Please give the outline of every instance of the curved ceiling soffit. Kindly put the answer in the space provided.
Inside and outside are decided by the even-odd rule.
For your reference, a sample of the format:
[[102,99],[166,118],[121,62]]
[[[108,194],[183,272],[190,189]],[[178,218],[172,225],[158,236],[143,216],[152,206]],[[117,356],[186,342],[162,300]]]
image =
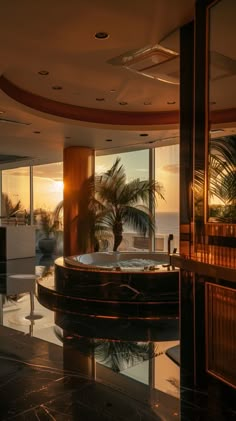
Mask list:
[[153,126],[162,125],[171,125],[179,123],[179,110],[166,111],[138,112],[116,111],[112,110],[91,108],[78,106],[71,104],[64,103],[40,96],[25,90],[19,87],[2,75],[0,78],[0,89],[11,98],[15,100],[19,103],[40,112],[67,119],[100,124],[107,124],[124,126],[129,125],[147,125]]
[[[118,111],[85,107],[64,103],[40,96],[25,90],[16,85],[5,77],[4,75],[0,75],[0,89],[11,98],[15,100],[19,103],[40,112],[67,119],[91,123],[116,125],[125,126],[131,125],[138,126],[147,125],[151,126],[179,124],[179,110],[168,111],[136,112]],[[210,122],[213,124],[218,124],[236,122],[236,108],[232,108],[228,109],[216,110],[210,112]]]

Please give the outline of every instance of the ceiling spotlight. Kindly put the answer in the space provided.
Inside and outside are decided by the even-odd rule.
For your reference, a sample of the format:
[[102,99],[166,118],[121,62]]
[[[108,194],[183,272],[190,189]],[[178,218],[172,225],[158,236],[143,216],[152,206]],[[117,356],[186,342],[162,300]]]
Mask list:
[[45,76],[49,74],[49,71],[43,70],[42,70],[37,73],[40,75]]
[[98,39],[107,39],[109,36],[110,35],[106,32],[98,32],[95,34],[95,38]]
[[106,142],[112,142],[112,139],[106,139]]
[[142,137],[147,137],[149,135],[146,133],[142,133],[138,135]]
[[97,99],[96,97],[96,101],[104,101],[106,99],[102,97],[98,97]]
[[56,85],[55,85],[51,87],[53,88],[51,89],[56,90],[62,90],[62,86]]
[[42,132],[38,131],[35,131],[32,133],[36,134],[40,134]]
[[168,106],[169,105],[173,105],[176,104],[176,101],[167,101]]
[[127,105],[128,103],[124,101],[119,102],[120,105]]

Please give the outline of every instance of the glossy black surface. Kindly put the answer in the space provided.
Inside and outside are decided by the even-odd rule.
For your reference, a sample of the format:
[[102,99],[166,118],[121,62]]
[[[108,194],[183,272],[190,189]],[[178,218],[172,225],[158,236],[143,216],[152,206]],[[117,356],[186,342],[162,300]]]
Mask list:
[[[0,410],[0,420],[89,420],[137,421],[160,420],[234,420],[236,414],[233,410],[233,397],[230,391],[226,396],[225,389],[220,392],[211,381],[204,389],[196,390],[184,383],[180,386],[180,368],[178,319],[174,318],[131,320],[127,318],[107,317],[102,318],[74,315],[61,311],[55,312],[55,325],[51,316],[53,312],[42,308],[35,297],[35,310],[42,313],[42,319],[33,321],[26,320],[21,325],[23,312],[28,312],[27,292],[19,294],[19,280],[16,281],[16,295],[1,294],[2,322],[6,326],[0,326],[0,387],[1,391]],[[53,276],[53,265],[43,266],[36,261],[36,273],[46,278]],[[9,276],[2,277],[2,285],[6,281],[5,291],[8,290],[7,282]],[[24,260],[19,267],[24,268]],[[11,265],[11,274],[15,271]],[[26,267],[30,263],[25,261]]]

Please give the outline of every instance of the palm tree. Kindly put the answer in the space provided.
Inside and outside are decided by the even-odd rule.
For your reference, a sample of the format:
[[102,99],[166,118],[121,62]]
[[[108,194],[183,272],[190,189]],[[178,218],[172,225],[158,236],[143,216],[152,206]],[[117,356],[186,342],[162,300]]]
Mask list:
[[8,218],[9,218],[16,215],[17,213],[18,212],[22,210],[22,205],[20,200],[18,200],[14,205],[7,193],[2,193],[2,215]]
[[121,243],[123,238],[124,225],[128,225],[145,236],[148,230],[154,231],[155,225],[155,220],[148,207],[150,199],[154,204],[157,196],[164,200],[163,192],[163,188],[160,183],[154,180],[141,180],[138,178],[128,182],[127,181],[124,167],[120,163],[120,157],[118,157],[110,169],[102,174],[97,176],[95,180],[95,193],[91,203],[95,213],[95,233],[113,232],[114,240],[113,251],[116,251]]

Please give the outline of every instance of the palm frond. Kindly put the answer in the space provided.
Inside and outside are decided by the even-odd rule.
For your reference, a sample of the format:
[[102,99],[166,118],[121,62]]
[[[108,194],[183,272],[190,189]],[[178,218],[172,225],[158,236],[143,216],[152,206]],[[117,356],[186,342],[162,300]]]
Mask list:
[[137,207],[127,206],[126,206],[122,208],[122,218],[124,223],[145,236],[147,234],[148,230],[154,231],[155,227],[155,223],[148,209],[146,211]]

